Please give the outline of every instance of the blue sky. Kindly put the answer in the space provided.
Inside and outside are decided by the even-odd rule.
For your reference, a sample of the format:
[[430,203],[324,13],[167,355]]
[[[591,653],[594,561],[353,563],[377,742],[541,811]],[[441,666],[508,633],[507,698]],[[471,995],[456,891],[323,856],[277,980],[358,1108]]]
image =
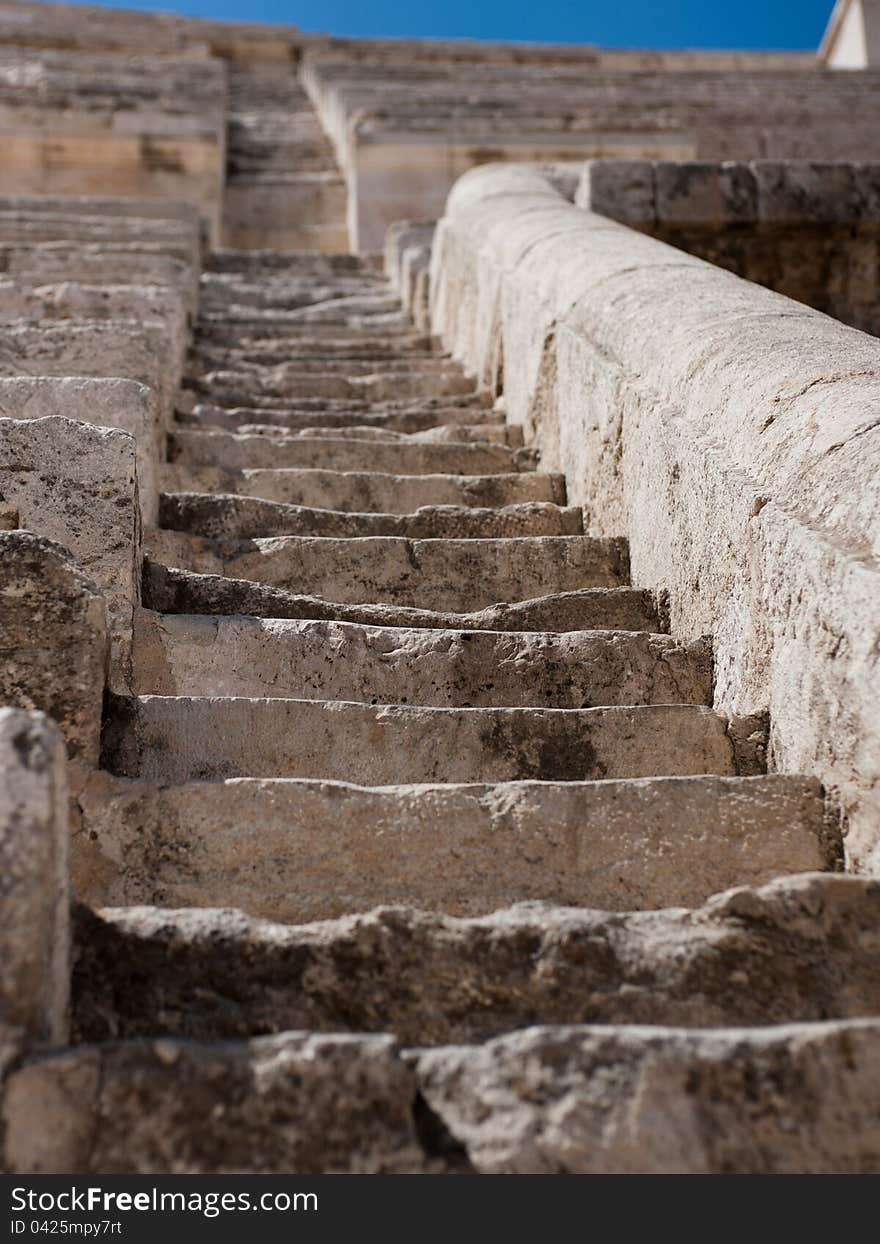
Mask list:
[[604,46],[811,49],[818,45],[834,0],[585,0],[166,0],[157,4],[149,0],[110,1],[111,7],[174,11],[195,16],[274,22],[291,22],[305,30],[350,35],[465,37],[554,42],[588,42]]

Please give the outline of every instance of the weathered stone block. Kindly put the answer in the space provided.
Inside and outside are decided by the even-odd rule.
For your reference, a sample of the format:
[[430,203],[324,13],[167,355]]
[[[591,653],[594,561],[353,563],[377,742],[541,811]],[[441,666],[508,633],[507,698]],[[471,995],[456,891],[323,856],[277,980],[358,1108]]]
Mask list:
[[758,191],[754,172],[749,164],[734,162],[709,163],[689,162],[675,163],[657,162],[653,169],[657,223],[661,226],[669,221],[682,225],[693,223],[710,228],[722,228],[733,225],[754,222],[757,213]]
[[134,437],[138,496],[143,526],[155,525],[158,516],[157,441],[165,438],[156,424],[155,400],[150,390],[139,382],[117,378],[20,376],[0,379],[0,414],[4,419],[29,420],[56,417],[124,431]]
[[18,510],[20,525],[64,545],[106,598],[110,624],[111,647],[111,682],[117,686],[126,686],[129,676],[133,608],[140,600],[140,524],[134,439],[115,429],[100,428],[55,416],[28,421],[0,419],[0,497]]
[[63,1043],[67,1037],[70,969],[69,895],[67,862],[69,836],[64,744],[56,726],[42,714],[0,707],[0,1041]]
[[417,1139],[412,1109],[416,1094],[414,1075],[400,1058],[393,1039],[383,1036],[358,1037],[288,1033],[245,1043],[204,1045],[166,1040],[83,1047],[26,1064],[8,1079],[3,1105],[7,1169],[16,1172],[220,1174],[402,1173],[424,1171],[424,1154]]
[[880,1026],[875,1020],[697,1032],[657,1027],[537,1027],[478,1046],[460,1046],[412,1055],[422,1093],[480,1173],[581,1174],[765,1173],[769,1174],[874,1173],[880,1162]]
[[648,160],[609,160],[587,160],[574,198],[575,206],[614,218],[638,228],[651,228],[656,220],[654,165]]
[[57,723],[64,737],[71,766],[71,786],[76,787],[87,770],[95,766],[99,759],[102,703],[108,657],[107,616],[104,599],[67,550],[29,531],[0,532],[0,704],[43,711]]

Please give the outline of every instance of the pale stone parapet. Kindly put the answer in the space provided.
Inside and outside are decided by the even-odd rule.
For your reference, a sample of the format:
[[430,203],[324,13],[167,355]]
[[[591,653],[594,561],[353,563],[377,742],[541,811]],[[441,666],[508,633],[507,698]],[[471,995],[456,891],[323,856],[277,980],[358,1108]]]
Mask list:
[[0,953],[0,1061],[16,1047],[44,1041],[61,1044],[67,1041],[70,964],[69,892],[67,860],[69,840],[64,742],[56,726],[42,713],[0,707]]
[[847,816],[849,866],[875,872],[880,866],[877,783],[880,730],[878,671],[880,507],[880,437],[875,416],[880,390],[880,342],[808,308],[566,201],[541,171],[523,165],[476,169],[456,183],[435,239],[431,274],[433,329],[484,385],[494,385],[502,367],[507,418],[534,429],[544,469],[566,471],[569,503],[586,505],[596,531],[630,535],[633,581],[670,592],[672,632],[683,638],[713,633],[716,657],[716,707],[743,713],[771,710],[770,756],[775,769],[817,773]]

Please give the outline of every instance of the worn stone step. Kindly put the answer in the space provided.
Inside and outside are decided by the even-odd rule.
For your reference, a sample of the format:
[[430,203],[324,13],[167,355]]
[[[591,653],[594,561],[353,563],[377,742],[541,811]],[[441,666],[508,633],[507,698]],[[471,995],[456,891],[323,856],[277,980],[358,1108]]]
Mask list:
[[639,1026],[537,1026],[480,1044],[401,1049],[391,1036],[289,1032],[248,1041],[211,1044],[166,1038],[104,1043],[34,1055],[9,1075],[4,1094],[4,1168],[12,1173],[145,1174],[507,1173],[796,1174],[873,1174],[878,1165],[877,1116],[880,1111],[880,1021],[866,1019],[709,1030]]
[[487,538],[572,535],[583,534],[583,511],[578,507],[560,507],[544,501],[495,509],[456,506],[424,507],[410,515],[366,513],[362,514],[286,505],[246,496],[219,493],[189,494],[161,494],[158,520],[162,527],[215,539],[245,539],[283,535],[322,535],[339,537],[400,536],[411,538]]
[[[761,885],[786,872],[823,869],[836,862],[825,839],[822,791],[817,781],[788,775],[742,778],[708,776],[589,782],[521,782],[498,785],[401,785],[381,788],[312,780],[241,780],[163,785],[96,772],[77,800],[83,821],[71,844],[74,893],[93,906],[238,907],[258,917],[295,923],[335,918],[385,905],[406,905],[463,916],[482,915],[527,899],[616,910],[697,906],[715,892],[737,885]],[[657,962],[676,961],[695,1008],[701,1008],[700,980],[690,972],[679,942],[657,940]],[[716,981],[704,983],[710,999],[730,985],[729,955],[719,956]],[[731,985],[760,999],[767,997],[756,980],[736,979]],[[808,993],[808,957],[788,985]],[[649,1006],[650,976],[642,995],[628,994],[627,1004]],[[859,997],[843,977],[838,984],[857,1007]],[[482,1004],[463,992],[461,1006],[469,996],[477,1024]],[[534,970],[551,990],[554,976],[544,978],[537,957]],[[589,975],[584,979],[583,1006],[590,1005]],[[783,925],[796,946],[796,920]],[[575,955],[574,966],[588,974],[590,964]],[[861,942],[864,956],[873,956],[871,937]]]
[[398,906],[328,922],[290,927],[261,921],[229,908],[171,910],[148,906],[108,908],[96,913],[81,905],[74,910],[73,1040],[83,1042],[164,1035],[199,1040],[236,1039],[294,1029],[330,1032],[391,1032],[403,1043],[424,1046],[480,1042],[532,1024],[645,1024],[696,1027],[740,1026],[877,1016],[880,1011],[880,966],[871,945],[880,917],[880,885],[876,880],[809,873],[719,895],[700,908],[618,913],[537,903],[519,905],[481,918],[463,919]]
[[[406,382],[414,377],[422,378],[463,379],[459,365],[433,352],[411,353],[403,356],[381,354],[377,356],[362,350],[347,355],[325,354],[313,349],[303,353],[288,345],[281,351],[274,352],[278,357],[264,356],[261,352],[229,349],[208,352],[196,351],[190,357],[190,373],[187,384],[194,379],[204,385],[211,383],[214,377],[220,377],[219,384],[229,383],[226,377],[232,377],[235,384],[255,383],[264,386],[276,387],[314,375],[321,377],[339,375],[348,379],[368,378],[378,374],[385,376],[401,376]],[[474,388],[471,381],[464,392]]]
[[461,372],[460,366],[447,355],[428,346],[418,348],[410,345],[404,350],[392,349],[389,344],[378,345],[373,339],[325,339],[305,337],[298,340],[287,337],[276,341],[240,340],[233,345],[203,342],[192,346],[189,356],[193,371],[209,374],[216,370],[245,373],[265,371],[299,374],[314,372],[341,372],[354,375],[369,374],[373,371],[404,372],[415,370],[425,373]]
[[626,541],[613,537],[529,537],[502,539],[446,539],[412,540],[396,537],[345,538],[286,536],[240,541],[210,540],[185,533],[158,529],[146,532],[145,551],[154,561],[204,574],[220,574],[350,604],[383,603],[445,611],[466,612],[501,603],[592,587],[624,586],[628,575]]
[[750,1174],[872,1173],[880,1167],[880,1020],[851,1021],[698,1031],[658,1027],[536,1027],[477,1046],[454,1046],[412,1054],[421,1090],[430,1108],[465,1151],[472,1168],[481,1173]]
[[416,408],[388,411],[374,410],[365,403],[352,403],[348,410],[326,409],[287,409],[224,407],[201,403],[193,406],[192,411],[178,411],[179,422],[197,427],[214,427],[233,432],[255,425],[293,431],[323,429],[332,434],[352,428],[409,433],[426,431],[448,426],[503,430],[509,436],[520,429],[505,425],[503,413],[474,407]]
[[536,471],[506,472],[499,475],[402,475],[371,471],[353,471],[287,468],[248,469],[235,471],[206,466],[192,467],[177,463],[159,465],[160,489],[167,493],[237,493],[286,504],[343,511],[407,514],[426,506],[458,506],[492,508],[536,502],[565,503],[564,476]]
[[370,332],[368,328],[341,334],[334,326],[313,328],[257,316],[250,326],[239,317],[232,321],[217,317],[216,313],[200,318],[193,332],[194,351],[243,348],[250,349],[330,355],[338,354],[350,356],[364,350],[376,357],[386,356],[393,357],[413,351],[443,353],[436,339],[427,334],[408,329],[391,332]]
[[273,377],[268,371],[243,374],[235,371],[217,371],[188,379],[185,386],[213,401],[221,400],[223,404],[247,405],[255,395],[261,394],[275,404],[280,400],[295,401],[303,397],[347,398],[363,398],[374,401],[449,397],[471,394],[475,384],[454,369],[434,373],[428,372],[397,373],[377,368],[360,376],[325,370],[308,373],[288,373]]
[[212,614],[243,614],[271,618],[329,619],[381,626],[465,630],[514,631],[572,631],[604,629],[661,631],[661,624],[653,597],[649,592],[627,587],[560,593],[532,600],[501,605],[467,613],[440,612],[408,607],[371,604],[347,605],[292,593],[261,584],[211,575],[200,575],[163,565],[146,558],[143,570],[142,599],[145,607],[165,613]]
[[711,650],[707,643],[683,645],[668,636],[639,632],[500,633],[376,627],[341,622],[161,614],[141,609],[135,617],[132,691],[140,694],[249,697],[287,696],[299,699],[453,707],[528,706],[571,709],[611,705],[672,704],[711,704],[713,684]]
[[108,703],[103,740],[103,766],[119,775],[169,783],[237,777],[308,777],[380,785],[396,782],[499,782],[523,780],[567,781],[709,774],[726,776],[755,771],[757,740],[748,740],[745,753],[727,718],[704,707],[685,705],[577,709],[503,708],[431,708],[273,698],[139,696],[114,698]]
[[516,452],[504,446],[483,444],[428,444],[291,436],[252,435],[179,428],[168,436],[168,460],[190,466],[218,466],[227,470],[295,468],[419,475],[424,474],[496,474],[518,471]]
[[[348,412],[331,409],[292,409],[285,411],[256,407],[225,407],[197,402],[190,411],[177,411],[178,423],[195,428],[221,428],[227,432],[239,432],[244,428],[271,428],[275,432],[306,432],[313,435],[320,430],[327,435],[359,435],[369,429],[371,437],[387,437],[391,433],[431,433],[442,435],[441,429],[467,430],[467,438],[485,440],[496,439],[503,443],[522,445],[522,429],[504,423],[504,415],[483,409],[454,407],[423,411],[376,411],[364,403],[359,409],[356,402]],[[452,434],[452,440],[461,439],[461,435]]]
[[[414,445],[443,443],[456,444],[474,443],[500,445],[518,449],[524,448],[522,429],[498,424],[484,424],[452,423],[406,432],[380,425],[362,425],[355,423],[349,426],[327,428],[307,425],[297,428],[261,422],[259,409],[251,413],[251,422],[243,422],[236,426],[219,430],[232,432],[244,436],[264,436],[273,441],[296,439],[320,439],[334,441],[349,440],[359,443]],[[213,421],[191,418],[180,421],[195,430],[213,430]]]
[[289,1033],[250,1042],[211,1045],[163,1040],[89,1045],[33,1058],[9,1077],[2,1102],[6,1125],[4,1170],[17,1173],[134,1174],[260,1174],[395,1173],[428,1171],[428,1158],[418,1139],[414,1110],[417,1092],[412,1070],[402,1061],[391,1037]]

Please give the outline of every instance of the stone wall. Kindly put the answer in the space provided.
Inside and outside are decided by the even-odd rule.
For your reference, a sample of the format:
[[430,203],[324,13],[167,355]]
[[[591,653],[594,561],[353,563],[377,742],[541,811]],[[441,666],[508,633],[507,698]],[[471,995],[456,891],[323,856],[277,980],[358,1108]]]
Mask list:
[[576,204],[642,231],[875,335],[880,334],[880,165],[871,163],[776,161],[674,163],[600,160],[587,163],[576,196]]
[[221,61],[180,57],[8,48],[0,52],[0,158],[5,193],[79,195],[122,195],[178,199],[197,205],[218,237],[225,157],[225,66]]
[[493,167],[474,170],[456,183],[434,241],[431,276],[433,329],[486,387],[503,388],[508,417],[537,439],[544,469],[565,471],[571,503],[584,504],[597,532],[629,535],[633,578],[671,596],[671,631],[683,637],[713,634],[716,654],[715,704],[739,713],[770,711],[770,757],[775,769],[818,773],[844,815],[849,867],[876,872],[879,867],[880,692],[877,552],[880,535],[880,342],[610,219],[577,208],[557,187],[575,191],[572,169],[550,178],[539,167]]
[[355,247],[378,250],[388,226],[398,219],[438,216],[454,179],[473,166],[496,161],[554,161],[604,157],[665,160],[796,159],[867,159],[880,157],[880,140],[874,120],[880,93],[880,74],[836,74],[810,65],[809,58],[752,57],[735,66],[702,53],[644,63],[609,53],[574,56],[495,55],[497,49],[486,49],[482,61],[442,44],[430,58],[412,54],[412,45],[358,54],[334,46],[305,49],[302,78],[334,147],[348,185],[349,234]]

